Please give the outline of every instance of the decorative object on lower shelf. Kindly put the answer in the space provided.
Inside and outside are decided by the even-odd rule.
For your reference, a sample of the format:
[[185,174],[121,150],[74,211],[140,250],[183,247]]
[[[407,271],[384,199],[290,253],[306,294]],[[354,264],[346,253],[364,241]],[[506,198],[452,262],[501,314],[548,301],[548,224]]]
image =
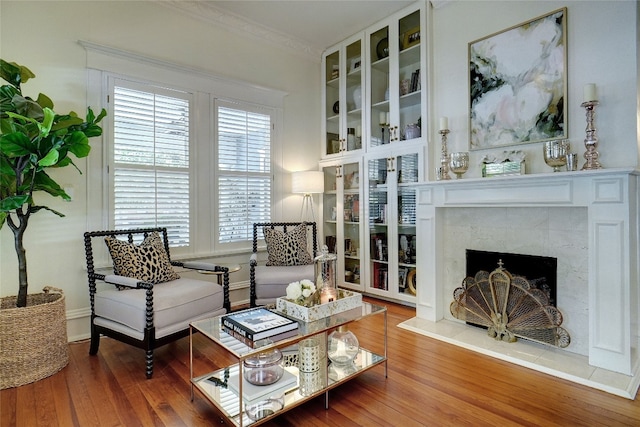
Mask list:
[[329,316],[362,306],[362,294],[342,289],[338,289],[338,299],[334,301],[309,307],[305,307],[297,304],[282,297],[277,299],[276,304],[276,310],[291,317],[307,322],[318,320]]
[[[284,370],[284,362],[282,352],[276,347],[272,347],[258,353],[248,358],[243,361],[244,366],[243,373],[244,378],[251,384],[259,386],[263,386],[272,384],[278,381],[283,376]],[[256,343],[257,348],[273,345],[273,341],[266,339]]]
[[[250,383],[244,379],[242,385],[243,400],[246,406],[262,401],[272,396],[278,396],[283,394],[291,389],[295,388],[297,382],[296,375],[285,369],[282,378],[274,383],[267,385],[255,385]],[[231,373],[228,380],[228,388],[238,396],[239,391],[239,375],[237,371]]]
[[319,370],[323,359],[321,342],[320,340],[321,336],[315,337],[316,336],[300,341],[299,346],[298,368],[301,373],[303,372],[307,373],[311,372],[315,372]]
[[308,396],[321,390],[326,387],[326,370],[318,370],[314,372],[299,372],[299,391],[300,395],[304,396]]
[[260,401],[256,403],[245,406],[245,413],[247,417],[253,421],[257,421],[261,419],[272,415],[278,412],[284,408],[284,394],[276,396],[272,396],[267,399]]
[[332,363],[340,365],[349,364],[353,362],[359,351],[359,341],[353,332],[349,331],[346,325],[342,325],[332,332],[329,336],[327,354]]

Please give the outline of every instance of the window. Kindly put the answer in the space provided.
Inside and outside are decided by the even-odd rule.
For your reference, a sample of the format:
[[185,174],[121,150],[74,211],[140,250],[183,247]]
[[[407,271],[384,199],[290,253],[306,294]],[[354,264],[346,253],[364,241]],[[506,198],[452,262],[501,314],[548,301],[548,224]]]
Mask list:
[[217,127],[217,155],[218,159],[217,194],[218,243],[225,244],[252,241],[252,223],[257,222],[269,222],[271,217],[271,155],[272,111],[228,102],[218,101],[216,105]]
[[170,244],[174,246],[190,246],[190,113],[191,95],[185,92],[173,91],[150,85],[135,84],[121,80],[115,80],[111,91],[113,98],[113,145],[112,150],[113,225],[118,229],[160,226],[168,229]]

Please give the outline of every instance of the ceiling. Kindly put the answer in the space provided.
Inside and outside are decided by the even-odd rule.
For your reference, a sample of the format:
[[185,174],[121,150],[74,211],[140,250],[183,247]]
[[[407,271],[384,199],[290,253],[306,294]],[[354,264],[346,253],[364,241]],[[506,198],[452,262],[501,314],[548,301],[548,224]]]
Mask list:
[[289,37],[299,43],[310,47],[311,51],[321,52],[327,48],[343,40],[374,23],[415,2],[415,0],[261,0],[199,0],[206,6],[240,18],[250,24],[254,23]]

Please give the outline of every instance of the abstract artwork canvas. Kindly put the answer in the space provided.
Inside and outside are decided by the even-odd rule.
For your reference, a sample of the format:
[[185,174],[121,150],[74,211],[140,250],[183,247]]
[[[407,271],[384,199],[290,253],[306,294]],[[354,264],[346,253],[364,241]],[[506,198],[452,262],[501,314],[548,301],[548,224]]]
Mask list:
[[469,43],[470,119],[470,150],[477,150],[495,147],[567,138],[566,103],[566,7],[543,16],[473,42]]

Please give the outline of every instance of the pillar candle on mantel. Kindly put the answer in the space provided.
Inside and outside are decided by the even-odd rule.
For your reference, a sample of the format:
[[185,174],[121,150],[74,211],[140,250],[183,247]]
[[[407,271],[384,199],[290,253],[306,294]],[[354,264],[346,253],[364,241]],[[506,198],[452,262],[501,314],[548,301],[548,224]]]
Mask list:
[[597,100],[596,85],[593,83],[589,83],[584,86],[583,95],[583,100],[584,102],[588,102]]
[[384,112],[380,112],[379,115],[379,123],[380,125],[384,125],[385,123],[386,113]]
[[448,118],[446,117],[441,117],[439,123],[440,121],[440,127],[439,125],[440,130],[444,130],[448,129]]

